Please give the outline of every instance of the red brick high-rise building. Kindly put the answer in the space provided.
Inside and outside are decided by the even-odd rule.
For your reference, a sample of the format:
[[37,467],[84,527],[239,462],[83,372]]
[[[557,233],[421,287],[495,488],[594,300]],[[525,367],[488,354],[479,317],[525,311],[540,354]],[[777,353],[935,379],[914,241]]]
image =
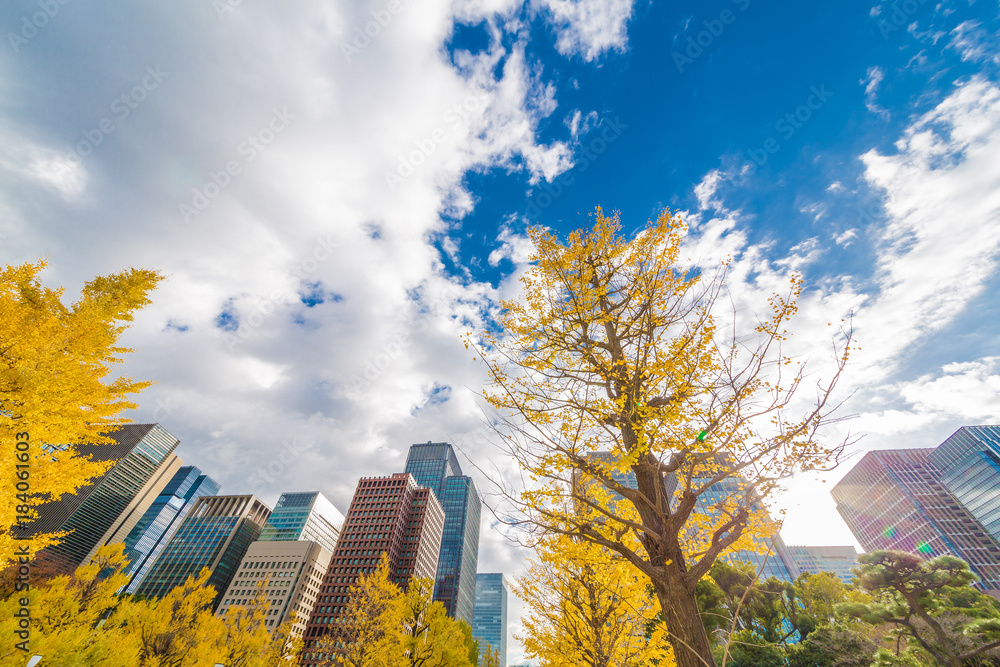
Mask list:
[[344,613],[350,587],[362,576],[375,571],[383,552],[388,555],[391,579],[405,590],[411,577],[435,579],[445,517],[442,507],[429,488],[419,487],[411,475],[400,473],[385,477],[364,478],[360,480],[349,509],[339,539],[303,637],[305,641],[301,664],[307,666],[321,662],[316,650],[317,643],[337,625],[339,617]]

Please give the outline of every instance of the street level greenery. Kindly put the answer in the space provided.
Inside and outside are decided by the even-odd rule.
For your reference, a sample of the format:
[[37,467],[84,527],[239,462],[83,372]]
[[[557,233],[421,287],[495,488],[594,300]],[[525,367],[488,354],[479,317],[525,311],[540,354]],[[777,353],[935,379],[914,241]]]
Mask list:
[[20,597],[27,597],[31,618],[31,632],[27,654],[8,641],[0,651],[0,667],[23,667],[29,655],[43,655],[45,665],[64,667],[212,667],[218,663],[233,667],[272,667],[283,664],[292,665],[302,642],[290,636],[290,622],[273,631],[268,626],[268,604],[262,587],[248,605],[231,608],[224,616],[213,615],[211,607],[216,591],[206,583],[211,573],[206,569],[160,599],[137,599],[117,592],[129,583],[124,547],[120,544],[100,547],[91,563],[77,568],[73,575],[59,575],[24,592],[13,593],[0,603],[0,632],[11,638],[19,622],[14,614],[22,607]]

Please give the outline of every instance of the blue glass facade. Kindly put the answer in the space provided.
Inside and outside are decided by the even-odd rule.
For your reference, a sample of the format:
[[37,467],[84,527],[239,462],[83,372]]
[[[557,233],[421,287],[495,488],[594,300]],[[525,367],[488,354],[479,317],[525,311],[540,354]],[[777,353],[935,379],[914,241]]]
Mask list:
[[344,522],[344,517],[325,496],[318,492],[282,493],[260,536],[260,541],[296,541],[303,540],[315,542],[332,553],[335,549],[339,534]]
[[185,466],[180,468],[125,538],[125,553],[130,562],[126,573],[132,577],[125,591],[133,594],[156,558],[173,535],[197,499],[204,496],[216,496],[220,488],[220,484],[200,471],[199,467]]
[[941,472],[941,482],[956,499],[967,509],[995,540],[1000,541],[1000,426],[973,426],[961,428],[944,442],[930,455],[930,459]]
[[271,510],[253,496],[216,496],[199,498],[172,538],[168,542],[135,591],[137,595],[153,598],[162,597],[181,584],[190,576],[196,576],[204,568],[209,568],[211,572],[208,584],[214,587],[217,593],[212,605],[213,612],[228,588],[233,575],[251,543],[258,538]]
[[438,499],[445,513],[445,522],[435,584],[434,599],[442,602],[453,617],[472,624],[474,615],[481,509],[481,503],[474,482],[463,474],[452,446],[447,443],[414,444],[409,451],[405,472],[411,474],[419,486],[429,487]]
[[[963,502],[959,495],[976,507],[980,517],[990,520],[990,497],[998,493],[996,478],[984,468],[974,464],[977,452],[961,434],[969,429],[962,429],[946,442],[947,448],[879,450],[868,452],[831,491],[838,511],[865,550],[896,549],[932,558],[939,555],[950,554],[965,560],[981,580],[977,584],[982,590],[1000,593],[1000,543]],[[977,467],[987,473],[981,481],[976,480]],[[944,483],[948,478],[955,494]]]
[[502,573],[481,573],[476,575],[475,607],[472,627],[473,635],[480,643],[480,657],[481,661],[485,651],[484,643],[499,653],[499,667],[506,667],[507,661],[506,649],[507,621],[507,587]]
[[823,572],[828,572],[834,574],[845,584],[851,584],[854,576],[853,571],[858,565],[856,549],[852,546],[788,546],[787,551],[794,567],[794,575],[805,573],[817,574]]

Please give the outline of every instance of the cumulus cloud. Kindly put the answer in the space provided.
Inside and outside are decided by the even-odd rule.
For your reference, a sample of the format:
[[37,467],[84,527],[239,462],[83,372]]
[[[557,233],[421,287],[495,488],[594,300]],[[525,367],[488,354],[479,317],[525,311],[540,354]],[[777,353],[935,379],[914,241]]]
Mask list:
[[557,32],[556,48],[562,55],[579,57],[586,61],[593,61],[608,51],[624,51],[627,46],[627,25],[633,13],[633,0],[536,0],[534,6],[543,13]]

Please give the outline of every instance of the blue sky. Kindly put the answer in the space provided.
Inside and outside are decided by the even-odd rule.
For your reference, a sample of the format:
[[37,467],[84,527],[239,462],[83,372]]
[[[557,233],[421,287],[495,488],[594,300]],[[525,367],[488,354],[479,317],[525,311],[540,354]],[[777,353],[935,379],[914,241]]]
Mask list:
[[[513,296],[529,250],[526,225],[541,224],[563,233],[587,224],[595,206],[619,211],[630,234],[667,206],[690,223],[685,260],[704,268],[731,257],[730,295],[742,314],[756,312],[795,269],[807,278],[792,351],[823,362],[829,347],[828,322],[853,314],[861,349],[844,380],[845,413],[858,416],[829,435],[865,435],[855,449],[936,445],[962,424],[1000,423],[1000,275],[1000,10],[996,2],[797,3],[598,0],[344,1],[277,7],[255,0],[183,1],[152,6],[121,2],[11,0],[0,11],[0,255],[5,264],[49,259],[45,280],[75,293],[91,276],[143,265],[169,276],[128,334],[128,375],[159,382],[144,393],[135,420],[160,422],[183,441],[178,454],[218,478],[226,493],[254,492],[270,503],[284,490],[320,489],[345,509],[358,477],[400,471],[411,442],[451,440],[472,459],[494,461],[502,474],[514,474],[483,431],[476,393],[486,379],[460,342],[498,299]],[[784,539],[791,544],[851,544],[828,494],[846,467],[828,476],[797,476],[775,506],[785,511]],[[499,529],[484,525],[480,570],[519,573],[524,553],[506,545]]]

